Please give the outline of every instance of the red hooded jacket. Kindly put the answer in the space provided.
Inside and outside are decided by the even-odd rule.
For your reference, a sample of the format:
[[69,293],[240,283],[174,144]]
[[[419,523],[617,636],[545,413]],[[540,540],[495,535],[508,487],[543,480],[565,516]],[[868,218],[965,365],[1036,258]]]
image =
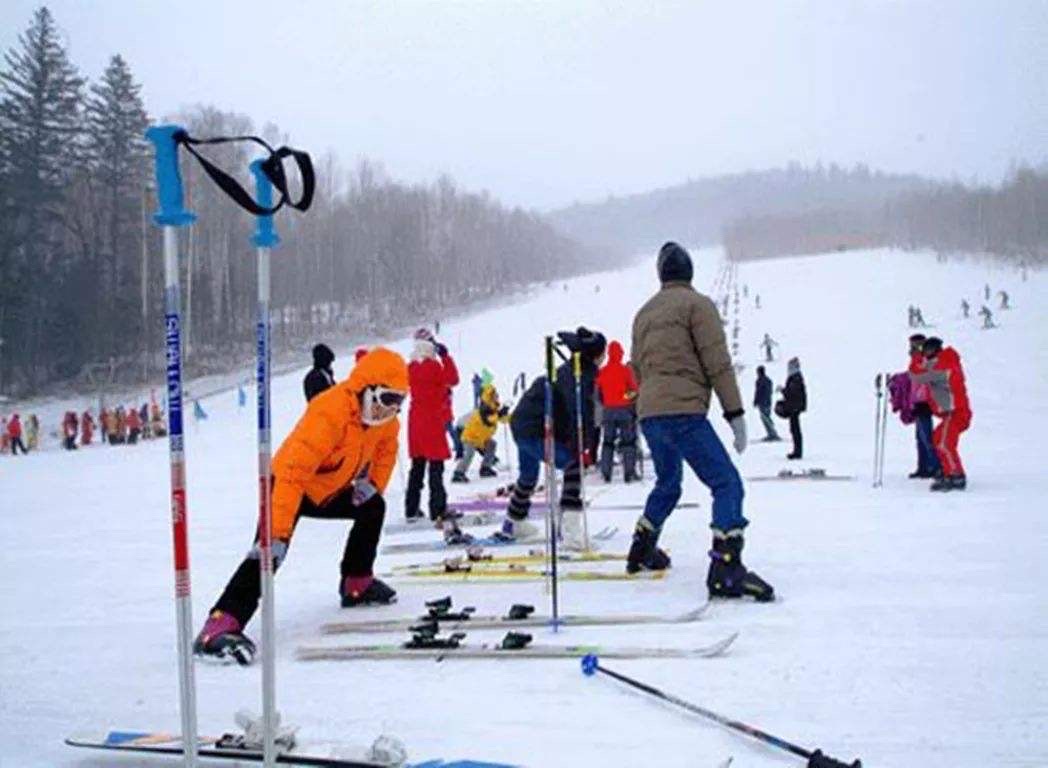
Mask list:
[[411,458],[423,458],[429,460],[448,460],[451,455],[448,444],[445,426],[450,419],[450,390],[459,383],[459,374],[452,358],[449,354],[440,359],[429,358],[412,361],[408,367],[410,398],[408,418],[408,451]]
[[931,392],[930,403],[935,414],[940,415],[952,412],[960,416],[971,417],[971,409],[966,387],[965,377],[959,354],[951,347],[946,347],[941,351],[928,371],[922,378],[928,378]]
[[627,407],[633,404],[636,398],[638,389],[634,374],[631,368],[622,362],[624,352],[621,344],[617,341],[611,341],[608,347],[608,361],[599,371],[596,381],[602,404],[609,408]]
[[22,434],[22,429],[20,419],[18,414],[14,414],[8,423],[7,428],[8,434],[12,440],[21,438]]

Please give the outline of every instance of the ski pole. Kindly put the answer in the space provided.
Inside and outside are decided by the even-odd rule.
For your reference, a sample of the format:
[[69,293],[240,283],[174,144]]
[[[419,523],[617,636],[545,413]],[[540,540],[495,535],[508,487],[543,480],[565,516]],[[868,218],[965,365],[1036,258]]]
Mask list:
[[[273,223],[273,215],[256,216],[256,229],[252,240],[257,249],[257,322],[256,327],[257,361],[256,371],[258,446],[259,530],[261,591],[262,653],[262,691],[263,757],[266,768],[274,767],[277,756],[275,740],[276,718],[274,574],[272,556],[271,461],[270,345],[269,332],[269,311],[271,287],[270,268],[270,250],[280,242]],[[272,208],[272,184],[264,172],[262,161],[256,160],[249,165],[255,179],[257,199],[260,206]]]
[[808,760],[807,768],[862,768],[861,761],[857,759],[851,764],[844,763],[824,754],[818,749],[811,751],[749,725],[726,717],[679,698],[673,695],[600,665],[598,655],[588,654],[581,661],[583,673],[589,677],[599,672],[622,682],[636,689],[729,728],[750,736],[764,743]]
[[[886,448],[886,435],[887,415],[889,408],[887,392],[886,392],[881,410],[881,418],[880,431],[881,441],[878,475],[878,486],[883,486],[884,467]],[[889,374],[885,372],[884,377],[885,384],[888,380]]]
[[878,487],[877,478],[877,473],[878,459],[880,440],[880,416],[882,393],[882,386],[881,375],[879,372],[875,378],[875,439],[872,478],[872,487]]
[[581,512],[583,527],[583,545],[584,551],[589,551],[590,547],[589,541],[587,516],[585,504],[585,485],[584,481],[585,467],[584,457],[585,453],[585,443],[583,409],[581,352],[573,352],[573,371],[575,382],[575,394],[577,418],[577,456],[579,476],[579,497],[581,505]]
[[174,124],[149,127],[145,137],[154,144],[158,210],[153,221],[164,230],[166,372],[171,500],[177,628],[181,731],[185,767],[193,768],[197,765],[197,720],[194,671],[191,657],[192,615],[182,403],[181,303],[179,281],[177,228],[193,222],[197,216],[184,208],[183,193],[174,134],[183,130]]
[[557,546],[558,530],[558,498],[556,486],[556,449],[554,433],[553,387],[555,373],[552,336],[545,336],[545,355],[546,377],[544,392],[544,449],[546,484],[548,506],[547,523],[550,584],[551,592],[551,621],[554,632],[558,631],[559,621]]

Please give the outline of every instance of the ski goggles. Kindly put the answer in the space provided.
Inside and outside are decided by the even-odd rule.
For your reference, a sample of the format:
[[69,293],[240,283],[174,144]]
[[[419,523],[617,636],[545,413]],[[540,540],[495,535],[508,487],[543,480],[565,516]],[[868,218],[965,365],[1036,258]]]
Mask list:
[[374,400],[384,407],[400,407],[403,403],[407,393],[380,386],[372,388],[372,392]]

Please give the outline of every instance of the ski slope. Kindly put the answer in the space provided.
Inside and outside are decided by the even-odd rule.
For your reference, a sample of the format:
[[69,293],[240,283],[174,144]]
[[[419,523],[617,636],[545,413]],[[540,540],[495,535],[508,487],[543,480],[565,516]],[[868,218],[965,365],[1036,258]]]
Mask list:
[[[695,624],[537,630],[536,641],[686,647],[742,632],[727,656],[712,660],[609,661],[609,666],[709,708],[847,761],[860,756],[867,768],[920,764],[926,768],[1048,766],[1048,587],[1045,580],[1047,475],[1041,444],[1048,425],[1048,311],[1043,273],[1023,283],[1014,269],[975,261],[937,263],[933,255],[876,251],[743,264],[736,278],[750,293],[740,300],[740,385],[748,405],[764,332],[781,344],[768,372],[779,387],[788,357],[799,355],[809,392],[804,466],[857,476],[854,482],[747,483],[747,564],[776,587],[775,604],[719,603]],[[63,746],[65,735],[111,727],[178,730],[178,714],[166,442],[48,452],[0,461],[5,537],[0,552],[0,766],[177,765],[177,761],[92,755]],[[305,519],[277,579],[278,707],[306,738],[368,742],[385,732],[403,739],[413,760],[475,758],[531,766],[714,766],[733,756],[735,768],[800,765],[795,758],[626,690],[606,678],[583,678],[576,661],[298,662],[295,646],[318,643],[321,623],[354,618],[394,618],[417,614],[425,600],[446,594],[485,613],[498,613],[516,601],[548,608],[541,583],[435,585],[396,580],[401,602],[388,608],[342,611],[335,591],[346,523]],[[543,334],[584,323],[628,344],[632,314],[657,287],[653,255],[632,267],[553,284],[523,302],[444,324],[442,335],[464,375],[454,401],[459,414],[471,403],[469,375],[487,366],[507,400],[513,375],[541,371]],[[905,368],[911,302],[963,358],[974,412],[973,426],[960,442],[970,481],[967,493],[936,495],[905,475],[915,467],[913,432],[890,417],[884,488],[871,489],[875,371]],[[227,392],[203,402],[210,419],[187,427],[188,500],[196,629],[251,541],[256,511],[255,413]],[[675,566],[665,581],[562,584],[564,612],[684,612],[703,600],[710,497],[687,471],[684,498],[702,507],[676,511],[663,534]],[[202,732],[229,730],[236,708],[260,708],[260,670],[196,665],[199,717]],[[784,467],[788,443],[762,444],[759,417],[750,411],[750,447],[737,461],[743,476],[773,474]],[[278,443],[302,412],[301,372],[273,381],[274,440]],[[1014,309],[994,312],[1001,327],[986,331],[959,316],[962,296],[979,308],[984,284],[1009,291]],[[590,529],[616,524],[621,531],[604,549],[625,551],[637,511],[592,511]],[[586,477],[601,502],[641,503],[651,479],[629,487]],[[693,252],[699,290],[714,286],[722,266],[718,250]],[[398,468],[389,491],[389,520],[400,521],[405,470]],[[379,556],[377,571],[439,555]],[[435,538],[423,531],[387,537],[384,542]],[[344,377],[351,350],[338,350],[337,373]],[[727,445],[729,433],[717,410],[713,421]],[[370,642],[377,636],[341,636],[343,642]],[[466,488],[448,484],[451,499],[464,497]],[[498,632],[477,632],[476,640],[495,641]]]

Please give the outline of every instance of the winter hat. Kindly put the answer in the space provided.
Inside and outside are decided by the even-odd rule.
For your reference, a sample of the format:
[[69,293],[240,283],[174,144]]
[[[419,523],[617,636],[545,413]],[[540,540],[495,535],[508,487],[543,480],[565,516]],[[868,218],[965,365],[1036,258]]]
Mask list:
[[787,364],[787,371],[789,375],[800,373],[800,365],[799,358],[795,357],[790,358]]
[[943,345],[942,339],[938,337],[929,337],[923,342],[922,351],[926,358],[932,358],[937,356],[942,351]]
[[765,368],[763,365],[759,365],[756,369],[757,375],[761,376],[765,375]]
[[369,352],[368,348],[364,346],[360,346],[355,350],[354,355],[354,361],[359,362],[361,358]]
[[313,362],[315,367],[326,369],[330,367],[335,359],[335,355],[331,349],[323,343],[319,343],[313,347],[312,352]]
[[578,350],[581,355],[593,361],[597,360],[605,351],[607,344],[605,337],[599,332],[591,331],[583,326],[580,326],[576,332],[579,348]]
[[662,283],[673,281],[680,281],[691,282],[693,277],[693,267],[691,257],[685,249],[677,243],[670,241],[661,246],[657,261],[657,267],[659,278]]
[[421,340],[432,342],[434,341],[434,335],[430,330],[424,327],[421,327],[415,332],[413,337],[416,341]]

